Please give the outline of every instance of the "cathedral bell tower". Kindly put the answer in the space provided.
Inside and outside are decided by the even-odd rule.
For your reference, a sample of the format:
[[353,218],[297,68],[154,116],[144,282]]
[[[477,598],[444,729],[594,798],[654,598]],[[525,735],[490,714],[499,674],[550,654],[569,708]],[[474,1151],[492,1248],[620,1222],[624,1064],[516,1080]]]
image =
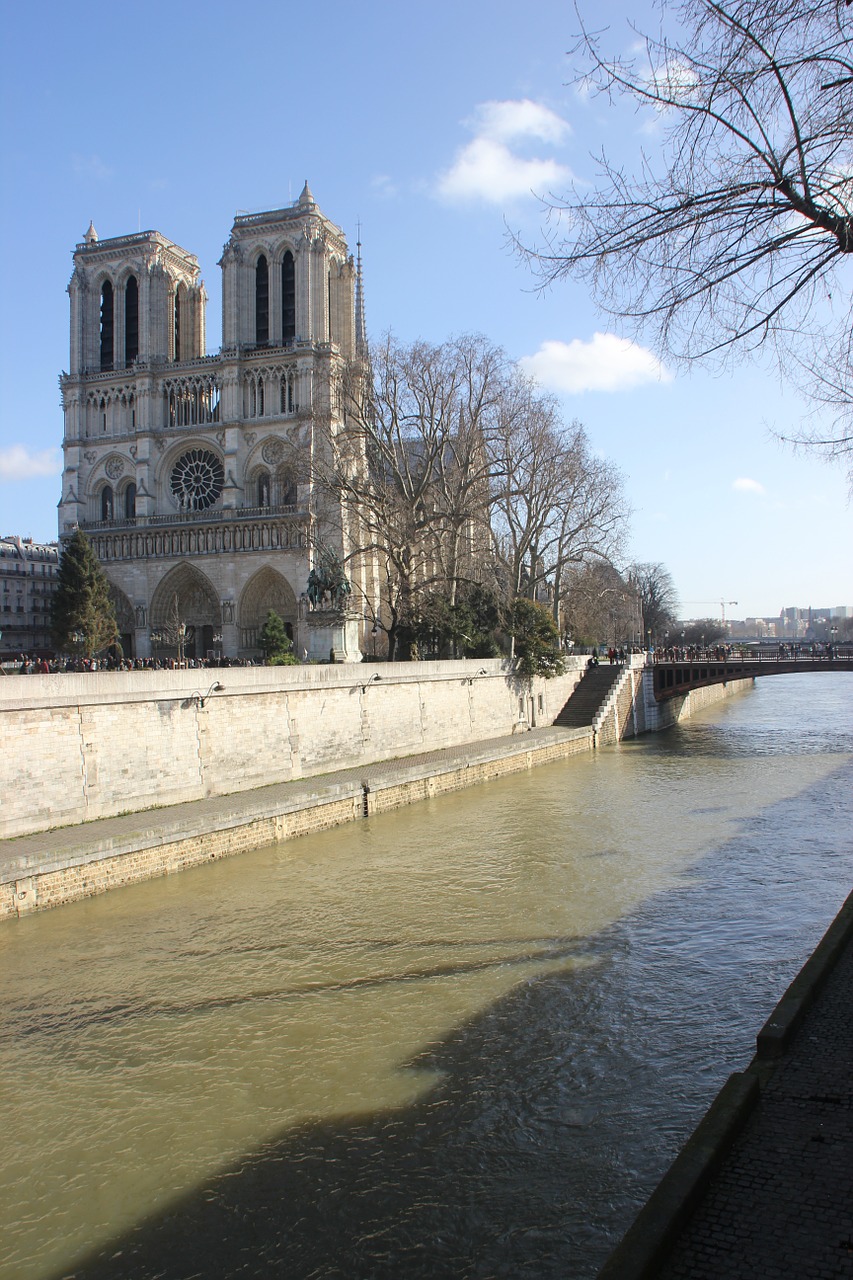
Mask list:
[[346,519],[320,498],[316,482],[321,453],[330,449],[345,420],[341,389],[348,364],[363,357],[363,308],[357,307],[357,272],[343,232],[321,212],[306,182],[298,201],[282,209],[236,217],[222,256],[223,344],[218,355],[205,355],[205,292],[196,257],[154,230],[101,240],[92,224],[72,255],[70,368],[60,379],[65,417],[63,482],[59,511],[60,538],[80,527],[88,533],[112,587],[126,654],[173,659],[177,618],[190,638],[182,648],[185,657],[258,657],[258,634],[270,608],[282,617],[298,651],[327,660],[331,652],[358,657],[359,625],[354,608],[338,603],[338,616],[321,619],[307,598],[307,583],[322,554],[325,563],[346,564],[358,599],[366,593],[363,567],[350,566],[353,543]]

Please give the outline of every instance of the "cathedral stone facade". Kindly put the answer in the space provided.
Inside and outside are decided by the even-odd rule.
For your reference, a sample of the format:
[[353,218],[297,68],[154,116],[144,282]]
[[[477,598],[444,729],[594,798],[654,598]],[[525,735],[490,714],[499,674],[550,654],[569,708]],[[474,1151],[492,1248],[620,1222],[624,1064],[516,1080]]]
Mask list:
[[[100,241],[93,225],[76,249],[69,291],[71,303],[70,369],[60,380],[65,418],[64,466],[58,528],[62,539],[79,527],[88,534],[112,587],[125,654],[141,657],[174,654],[176,624],[186,628],[186,656],[257,656],[258,634],[270,608],[283,618],[298,653],[317,658],[358,659],[365,602],[373,594],[364,566],[351,559],[352,545],[345,519],[320,500],[318,466],[346,425],[342,389],[345,372],[358,363],[365,349],[360,263],[353,263],[343,232],[319,210],[306,183],[298,202],[285,209],[237,217],[222,256],[222,346],[218,355],[205,355],[205,292],[196,257],[153,230]],[[308,601],[307,585],[325,565],[346,562],[352,590]]]

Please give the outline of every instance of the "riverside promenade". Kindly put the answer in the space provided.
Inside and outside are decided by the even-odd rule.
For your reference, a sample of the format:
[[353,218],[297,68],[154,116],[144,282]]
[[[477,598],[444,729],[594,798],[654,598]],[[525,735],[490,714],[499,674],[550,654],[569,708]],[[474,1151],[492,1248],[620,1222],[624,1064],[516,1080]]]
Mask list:
[[234,793],[144,810],[0,840],[0,926],[2,921],[165,874],[171,874],[212,860],[362,818],[593,749],[592,728],[547,727],[347,768]]
[[747,1070],[732,1076],[602,1271],[598,1280],[847,1280],[853,1276],[853,893],[757,1037],[757,1053]]

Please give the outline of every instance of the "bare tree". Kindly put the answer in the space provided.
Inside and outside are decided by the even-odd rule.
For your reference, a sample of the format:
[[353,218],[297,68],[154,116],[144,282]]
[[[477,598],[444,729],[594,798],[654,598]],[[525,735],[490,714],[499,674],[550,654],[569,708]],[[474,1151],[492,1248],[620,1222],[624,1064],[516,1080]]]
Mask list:
[[853,239],[853,63],[849,49],[853,11],[843,0],[675,0],[662,11],[666,22],[680,21],[682,37],[643,35],[642,53],[628,60],[605,56],[600,35],[584,27],[579,43],[586,85],[613,98],[623,96],[654,111],[663,141],[658,162],[644,156],[637,177],[600,155],[599,181],[547,202],[551,225],[546,245],[530,255],[545,283],[576,275],[589,281],[598,304],[637,331],[647,332],[674,359],[708,358],[773,341],[789,375],[796,364],[841,407],[833,429],[810,443],[830,454],[849,454],[851,447],[851,302],[849,276]]
[[679,607],[676,589],[671,575],[664,565],[658,562],[633,563],[628,569],[628,582],[640,596],[646,637],[654,643],[662,642],[665,632],[675,627]]
[[496,576],[508,601],[519,596],[549,601],[555,619],[559,618],[566,574],[572,566],[615,555],[628,518],[620,474],[611,464],[592,455],[583,426],[576,422],[564,429],[555,399],[538,392],[518,374],[496,445],[491,518]]
[[567,634],[574,643],[584,645],[606,642],[616,645],[635,644],[643,640],[642,604],[637,590],[613,564],[604,561],[581,565],[569,574],[565,599],[565,624]]
[[382,609],[372,602],[376,622],[388,632],[389,656],[396,656],[399,635],[416,619],[419,599],[438,588],[454,603],[460,582],[477,577],[477,556],[488,550],[488,514],[491,456],[488,445],[503,400],[507,376],[507,356],[480,337],[464,336],[436,346],[421,341],[405,347],[390,337],[372,350],[370,372],[354,367],[347,388],[347,426],[326,449],[328,463],[318,476],[327,494],[335,500],[324,503],[328,514],[337,504],[348,528],[348,557],[372,560],[381,583]]
[[[396,657],[423,630],[446,630],[454,647],[457,604],[465,613],[477,585],[509,607],[518,596],[547,601],[556,620],[567,566],[615,551],[627,517],[620,475],[592,453],[579,423],[564,429],[554,399],[540,393],[503,351],[477,336],[461,336],[436,346],[421,342],[406,346],[389,337],[371,353],[371,369],[353,365],[344,393],[347,410],[345,427],[329,437],[315,460],[318,524],[328,525],[337,511],[345,564],[369,564],[382,587],[366,605],[376,624],[388,633],[389,657]],[[447,613],[448,627],[437,629],[436,620]]]

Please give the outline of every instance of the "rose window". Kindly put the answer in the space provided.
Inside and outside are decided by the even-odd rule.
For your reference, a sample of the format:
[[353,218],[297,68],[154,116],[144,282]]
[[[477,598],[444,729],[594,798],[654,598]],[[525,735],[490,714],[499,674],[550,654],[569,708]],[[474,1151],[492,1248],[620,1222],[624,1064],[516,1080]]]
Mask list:
[[218,457],[208,450],[194,449],[182,455],[172,470],[170,485],[172,494],[182,510],[203,510],[213,505],[221,495],[224,481],[224,468]]

